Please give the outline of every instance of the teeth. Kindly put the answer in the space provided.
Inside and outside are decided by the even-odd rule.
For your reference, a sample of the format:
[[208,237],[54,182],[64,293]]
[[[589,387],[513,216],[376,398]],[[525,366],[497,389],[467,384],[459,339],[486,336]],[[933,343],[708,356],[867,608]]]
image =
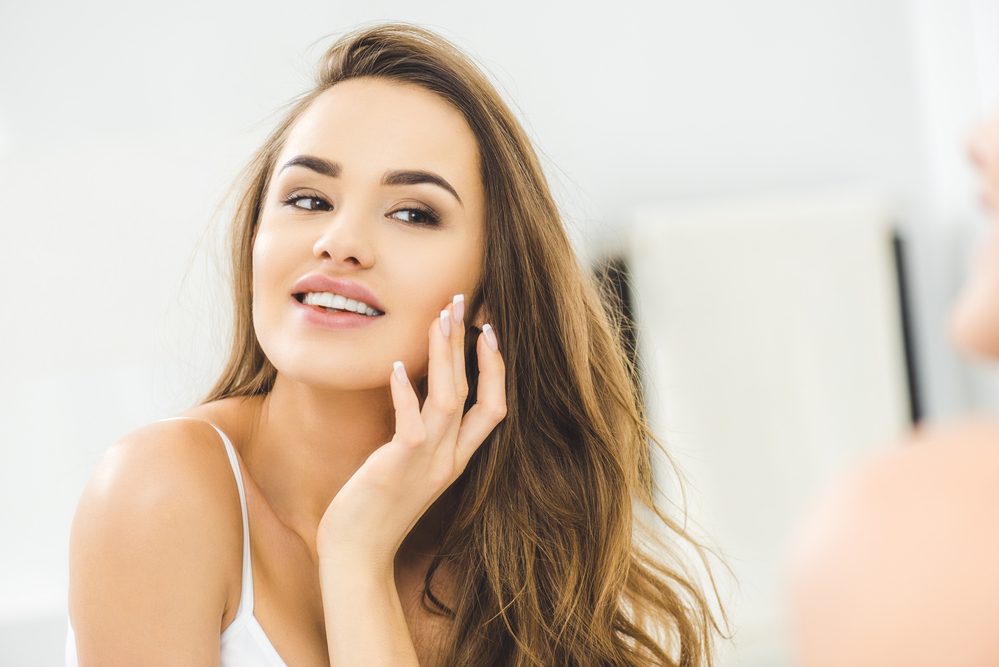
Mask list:
[[341,295],[328,292],[312,292],[304,294],[303,303],[307,305],[316,305],[341,310],[345,310],[369,316],[376,316],[383,313],[374,309],[363,302],[347,298]]

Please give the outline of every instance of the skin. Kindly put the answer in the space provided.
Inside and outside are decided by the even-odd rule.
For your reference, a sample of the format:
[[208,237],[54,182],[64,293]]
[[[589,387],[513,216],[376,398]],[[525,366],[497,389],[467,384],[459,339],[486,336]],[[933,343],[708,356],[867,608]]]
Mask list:
[[[253,322],[260,344],[278,372],[273,390],[261,399],[229,399],[193,409],[185,415],[215,420],[234,440],[243,463],[256,512],[264,533],[254,538],[253,553],[269,550],[287,563],[275,577],[293,578],[302,570],[313,573],[298,582],[298,605],[312,608],[309,625],[325,625],[326,637],[304,635],[276,647],[289,660],[325,649],[332,664],[426,664],[431,652],[425,640],[435,622],[421,614],[416,603],[430,554],[449,511],[445,489],[457,478],[478,446],[506,413],[502,356],[480,335],[476,348],[479,365],[478,403],[463,417],[460,409],[468,392],[462,351],[466,324],[484,325],[486,313],[457,313],[452,297],[471,294],[481,279],[485,206],[475,138],[461,114],[442,99],[418,87],[371,79],[343,81],[321,95],[293,126],[266,195],[253,252]],[[362,329],[330,331],[305,324],[289,299],[296,280],[313,271],[361,283],[373,292],[386,314]],[[378,183],[386,169],[430,170],[448,180],[462,201],[433,184],[386,186]],[[258,618],[272,636],[295,635],[288,615],[275,613],[268,624],[267,592],[257,595]],[[301,166],[281,167],[300,154],[337,162],[343,167],[337,179]],[[442,216],[438,227],[418,224],[427,219],[413,207],[428,207]],[[274,610],[294,604],[274,591]],[[393,374],[394,360],[402,360],[407,377]],[[450,336],[443,335],[441,309],[448,314]],[[426,379],[429,390],[425,399],[413,389]],[[428,519],[410,532],[425,512]],[[324,602],[354,600],[348,605]]]
[[[999,638],[993,626],[999,612],[999,536],[994,515],[999,503],[999,423],[982,417],[920,427],[908,443],[863,463],[828,489],[792,540],[787,562],[790,621],[797,666],[814,667],[850,665],[856,667],[987,667],[999,664]],[[950,328],[957,347],[968,356],[999,360],[999,243],[994,228],[955,308]],[[999,114],[977,128],[969,140],[969,153],[981,176],[981,199],[994,222],[999,218]]]

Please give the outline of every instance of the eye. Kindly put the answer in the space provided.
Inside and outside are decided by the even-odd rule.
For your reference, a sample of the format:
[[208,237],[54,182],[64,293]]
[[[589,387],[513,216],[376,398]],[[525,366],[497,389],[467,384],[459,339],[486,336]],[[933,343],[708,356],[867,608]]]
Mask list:
[[389,214],[394,217],[399,213],[407,213],[414,217],[407,216],[408,219],[403,220],[397,217],[395,218],[411,224],[426,226],[435,226],[439,224],[440,220],[440,216],[435,212],[429,208],[417,207],[401,208]]
[[[323,199],[313,194],[297,193],[282,201],[284,204],[293,206],[300,209],[312,211],[321,210],[325,211],[330,210],[331,206]],[[305,201],[309,205],[302,206],[297,202]]]

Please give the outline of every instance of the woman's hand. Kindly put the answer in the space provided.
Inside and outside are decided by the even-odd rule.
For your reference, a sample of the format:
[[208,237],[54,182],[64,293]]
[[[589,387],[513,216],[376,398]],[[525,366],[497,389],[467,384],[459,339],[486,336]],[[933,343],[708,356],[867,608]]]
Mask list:
[[486,324],[476,346],[479,372],[476,403],[464,416],[462,412],[468,392],[464,360],[463,300],[458,296],[429,327],[428,393],[423,408],[401,362],[396,362],[390,381],[397,428],[392,440],[375,450],[333,498],[320,522],[316,545],[321,561],[330,564],[359,564],[391,571],[395,555],[407,535],[434,501],[461,475],[473,453],[506,414],[505,367],[500,352],[487,340],[496,336]]

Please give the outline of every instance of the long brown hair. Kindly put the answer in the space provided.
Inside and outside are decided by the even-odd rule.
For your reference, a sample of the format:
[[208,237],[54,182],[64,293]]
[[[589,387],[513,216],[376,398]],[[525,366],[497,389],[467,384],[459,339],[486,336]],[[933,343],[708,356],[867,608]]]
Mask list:
[[[470,316],[486,303],[507,368],[507,416],[483,443],[452,490],[457,508],[427,575],[423,604],[452,621],[442,665],[506,666],[599,665],[712,665],[713,633],[721,631],[707,599],[676,549],[682,541],[704,559],[704,549],[675,519],[657,506],[650,447],[662,446],[649,430],[636,367],[622,341],[619,308],[577,260],[530,140],[493,86],[469,58],[441,36],[411,24],[393,23],[358,29],[338,39],[321,58],[314,88],[300,97],[248,165],[230,234],[234,288],[234,334],[227,364],[203,403],[228,397],[264,394],[272,388],[276,372],[256,340],[251,317],[251,256],[260,210],[276,158],[293,123],[317,96],[342,80],[370,76],[424,87],[460,110],[477,139],[486,205],[484,266],[481,283],[468,302]],[[456,573],[454,603],[447,606],[431,590],[434,574],[443,561]],[[470,377],[469,406],[474,402],[474,377]]]

